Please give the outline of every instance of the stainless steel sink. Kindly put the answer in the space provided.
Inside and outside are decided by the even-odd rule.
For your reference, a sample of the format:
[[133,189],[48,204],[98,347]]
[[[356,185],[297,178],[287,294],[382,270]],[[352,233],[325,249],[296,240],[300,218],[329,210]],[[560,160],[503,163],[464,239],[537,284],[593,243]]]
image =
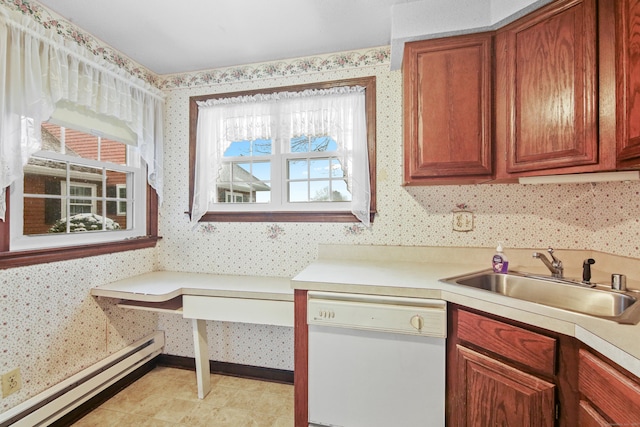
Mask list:
[[637,324],[640,319],[640,304],[636,304],[637,300],[634,296],[625,293],[581,286],[579,283],[550,277],[535,276],[513,272],[502,274],[490,270],[444,279],[443,282],[484,290],[522,300],[597,317],[613,320],[619,323]]

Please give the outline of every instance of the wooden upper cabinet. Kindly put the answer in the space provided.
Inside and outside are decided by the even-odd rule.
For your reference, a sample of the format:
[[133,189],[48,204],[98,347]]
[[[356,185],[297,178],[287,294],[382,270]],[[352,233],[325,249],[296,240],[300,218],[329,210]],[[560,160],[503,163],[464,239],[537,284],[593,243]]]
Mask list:
[[496,141],[498,148],[497,164],[501,164],[500,177],[611,170],[615,168],[615,150],[599,143],[598,48],[598,21],[596,0],[561,0],[552,3],[500,29],[496,34],[497,85],[496,90]]
[[640,0],[616,0],[615,22],[616,28],[616,80],[617,120],[617,153],[618,165],[621,169],[640,165]]
[[403,60],[404,108],[404,184],[473,183],[487,181],[492,175],[492,51],[493,32],[406,43]]

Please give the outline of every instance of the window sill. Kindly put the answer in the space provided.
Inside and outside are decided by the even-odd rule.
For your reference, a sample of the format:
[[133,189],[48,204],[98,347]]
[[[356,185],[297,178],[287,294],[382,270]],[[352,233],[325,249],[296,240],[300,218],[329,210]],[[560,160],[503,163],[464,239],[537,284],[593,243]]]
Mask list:
[[[329,223],[333,222],[338,223],[358,223],[359,221],[351,212],[343,212],[327,211],[325,212],[208,212],[202,216],[199,222],[286,222]],[[370,213],[371,222],[373,222],[374,213]]]
[[30,250],[11,252],[0,252],[0,269],[4,269],[74,259],[113,253],[154,247],[160,238],[156,236],[148,236],[117,242],[104,243],[34,250]]

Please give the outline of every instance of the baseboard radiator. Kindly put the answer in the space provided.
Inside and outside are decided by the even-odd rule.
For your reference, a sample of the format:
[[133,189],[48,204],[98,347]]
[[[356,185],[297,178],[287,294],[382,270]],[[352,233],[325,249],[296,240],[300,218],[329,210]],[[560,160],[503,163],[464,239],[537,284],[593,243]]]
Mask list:
[[161,353],[164,346],[164,332],[159,331],[135,343],[80,372],[0,415],[0,427],[24,427],[47,426],[149,361]]

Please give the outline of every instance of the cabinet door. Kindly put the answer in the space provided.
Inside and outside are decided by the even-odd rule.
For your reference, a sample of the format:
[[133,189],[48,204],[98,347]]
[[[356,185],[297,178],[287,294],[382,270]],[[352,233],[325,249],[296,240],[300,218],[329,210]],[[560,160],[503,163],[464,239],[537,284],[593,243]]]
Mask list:
[[579,391],[590,403],[593,408],[597,408],[599,412],[605,415],[613,421],[613,425],[640,425],[640,384],[616,369],[608,363],[588,351],[581,349],[579,353]]
[[581,427],[611,427],[612,423],[609,422],[605,419],[586,401],[580,401],[579,411],[578,418],[578,425]]
[[492,175],[492,46],[493,32],[441,39],[407,43],[405,47],[403,67],[404,99],[404,159],[405,165],[404,178],[405,184],[436,183],[469,183],[486,181]]
[[518,176],[526,175],[533,171],[544,171],[532,174],[596,171],[599,163],[598,124],[597,46],[596,41],[597,27],[596,0],[560,0],[540,9],[501,29],[496,36],[497,55],[498,91],[496,101],[505,105],[498,106],[497,129],[499,144],[503,146],[506,157],[506,172]]
[[616,65],[618,133],[617,159],[619,168],[640,166],[640,0],[620,0],[616,2],[616,32],[617,36],[616,45]]
[[555,421],[555,385],[462,346],[458,345],[456,349],[457,362],[457,395],[452,416],[452,425],[462,427],[510,426],[515,427],[537,426],[535,427],[553,426]]

